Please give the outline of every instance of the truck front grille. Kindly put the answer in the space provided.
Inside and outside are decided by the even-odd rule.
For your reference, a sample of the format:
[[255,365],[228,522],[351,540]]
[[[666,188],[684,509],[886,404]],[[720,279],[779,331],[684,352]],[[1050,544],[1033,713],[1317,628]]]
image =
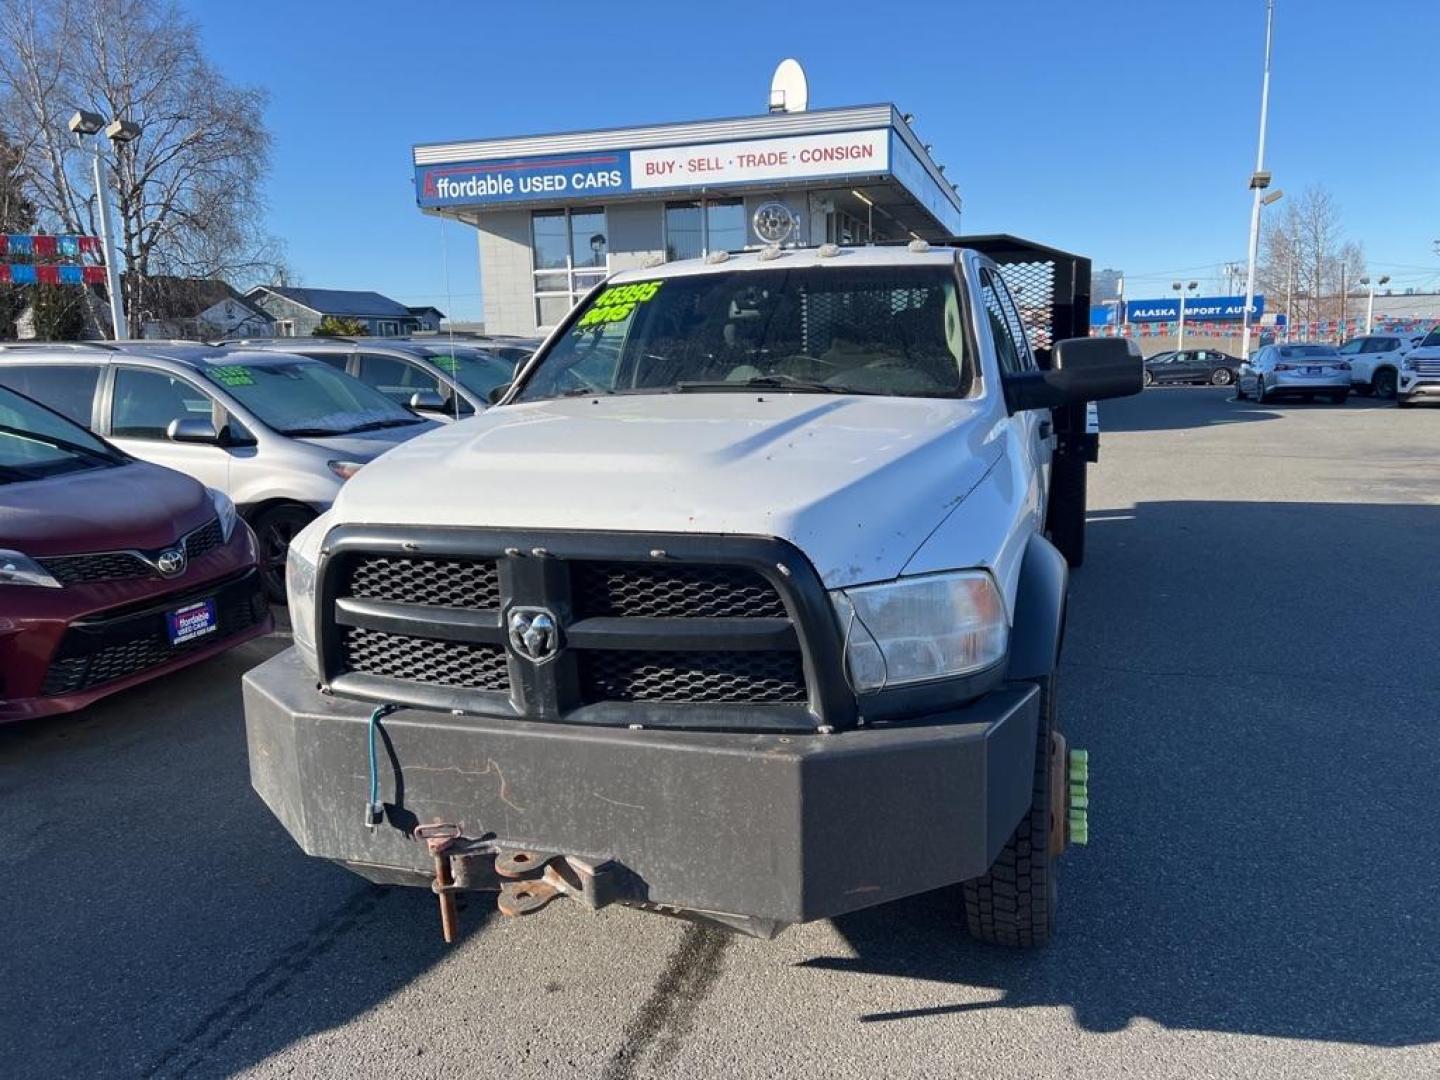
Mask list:
[[[806,636],[820,626],[833,636],[833,616],[811,568],[779,541],[690,538],[669,544],[698,548],[770,545],[752,559],[707,562],[691,553],[652,554],[668,545],[644,535],[593,541],[598,550],[564,550],[574,537],[488,535],[477,545],[476,530],[445,531],[415,555],[402,549],[416,545],[401,528],[368,530],[351,544],[336,542],[322,569],[322,593],[333,598],[320,628],[324,679],[337,694],[528,719],[651,726],[683,726],[698,715],[685,706],[708,706],[703,725],[745,728],[758,706],[772,726],[804,729],[821,725],[806,656]],[[558,628],[553,652],[510,635],[509,621],[518,608],[549,614]],[[791,586],[791,563],[812,577],[810,610],[802,612]],[[389,550],[363,549],[388,531],[396,533]],[[635,556],[613,557],[626,544],[635,546]],[[717,711],[742,706],[748,713]],[[458,551],[479,546],[472,556]]]
[[349,668],[356,673],[437,686],[492,691],[509,691],[506,653],[503,647],[413,637],[347,626],[342,632],[341,640]]
[[583,696],[592,701],[749,704],[805,703],[807,693],[800,653],[795,651],[717,652],[586,650],[579,655]]
[[630,564],[585,562],[572,566],[573,598],[576,617],[637,617],[684,618],[759,617],[786,618],[786,610],[779,594],[754,569],[726,566],[651,566]]

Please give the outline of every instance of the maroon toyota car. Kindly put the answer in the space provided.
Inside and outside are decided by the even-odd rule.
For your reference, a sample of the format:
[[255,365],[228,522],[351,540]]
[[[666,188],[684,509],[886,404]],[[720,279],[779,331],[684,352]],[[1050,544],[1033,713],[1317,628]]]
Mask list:
[[270,630],[270,615],[260,587],[253,536],[226,497],[177,472],[137,460],[28,398],[0,387],[0,722],[78,709],[106,695],[215,654]]

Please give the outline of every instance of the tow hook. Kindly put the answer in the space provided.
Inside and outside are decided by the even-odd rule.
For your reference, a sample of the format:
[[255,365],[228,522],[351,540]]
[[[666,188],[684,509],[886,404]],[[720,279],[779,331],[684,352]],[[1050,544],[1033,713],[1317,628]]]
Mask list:
[[1068,769],[1069,791],[1068,808],[1068,830],[1070,843],[1084,846],[1088,844],[1088,750],[1074,749],[1069,752]]
[[439,901],[443,936],[446,943],[454,942],[456,927],[455,893],[463,891],[498,891],[497,907],[502,915],[515,917],[536,913],[560,896],[569,896],[594,911],[613,903],[643,903],[646,891],[638,878],[619,863],[609,859],[597,862],[562,854],[499,848],[493,833],[480,838],[465,837],[461,826],[449,822],[416,826],[413,837],[424,841],[433,857],[435,871],[431,886]]

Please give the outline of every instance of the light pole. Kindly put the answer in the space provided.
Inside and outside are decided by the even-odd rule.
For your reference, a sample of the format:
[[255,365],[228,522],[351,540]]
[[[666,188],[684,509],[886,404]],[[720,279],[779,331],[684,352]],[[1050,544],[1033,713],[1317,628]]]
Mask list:
[[1270,77],[1274,0],[1267,0],[1265,52],[1258,145],[1256,166],[1249,183],[1253,194],[1249,241],[1245,305],[1242,315],[1242,357],[1248,358],[1251,332],[1251,309],[1253,305],[1254,285],[1263,189],[1269,185],[1271,175],[1264,170],[1264,156]]
[[130,121],[113,120],[107,125],[101,115],[78,109],[68,122],[68,127],[79,143],[82,137],[90,137],[93,162],[93,179],[97,209],[97,219],[106,271],[107,288],[112,318],[113,335],[116,340],[128,338],[129,334],[121,291],[118,264],[111,231],[103,168],[97,135],[102,129],[112,144],[124,144],[139,136],[141,128]]
[[1361,284],[1368,287],[1368,296],[1366,317],[1365,332],[1368,336],[1372,332],[1373,322],[1373,314],[1375,291],[1377,285],[1383,286],[1390,281],[1390,277],[1386,275],[1381,275],[1376,282],[1372,282],[1369,276],[1364,276],[1359,279]]
[[1178,336],[1177,351],[1184,351],[1185,321],[1185,305],[1187,292],[1192,292],[1198,288],[1198,282],[1192,280],[1182,287],[1182,283],[1178,281],[1172,282],[1172,287],[1179,295],[1178,328]]

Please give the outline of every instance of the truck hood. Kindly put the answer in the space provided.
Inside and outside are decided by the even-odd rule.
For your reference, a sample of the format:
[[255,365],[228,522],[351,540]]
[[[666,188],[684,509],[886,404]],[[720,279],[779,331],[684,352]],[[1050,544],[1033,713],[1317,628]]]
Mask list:
[[972,400],[831,396],[766,392],[651,395],[564,399],[500,407],[408,442],[362,470],[340,490],[333,521],[349,523],[761,535],[785,538],[805,552],[829,587],[893,578],[939,522],[981,479],[1000,454],[1000,428],[987,422],[984,403]]

